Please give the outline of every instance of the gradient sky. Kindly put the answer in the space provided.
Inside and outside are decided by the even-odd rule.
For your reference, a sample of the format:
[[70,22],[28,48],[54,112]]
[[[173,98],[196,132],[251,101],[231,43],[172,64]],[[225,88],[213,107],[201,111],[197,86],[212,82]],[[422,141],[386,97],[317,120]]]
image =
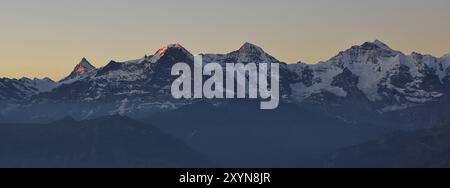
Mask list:
[[152,54],[163,45],[171,43],[179,43],[194,53],[227,53],[240,47],[244,42],[248,41],[258,45],[280,60],[290,63],[301,61],[312,63],[329,59],[340,51],[348,48],[352,45],[379,39],[387,43],[393,48],[408,53],[415,51],[440,56],[450,51],[450,0],[276,0],[194,0],[190,1],[182,0],[159,1],[139,0],[0,0],[0,77],[48,77],[57,80],[67,75],[82,58],[86,57],[96,66],[103,66],[111,60],[119,61],[139,58],[146,54]]

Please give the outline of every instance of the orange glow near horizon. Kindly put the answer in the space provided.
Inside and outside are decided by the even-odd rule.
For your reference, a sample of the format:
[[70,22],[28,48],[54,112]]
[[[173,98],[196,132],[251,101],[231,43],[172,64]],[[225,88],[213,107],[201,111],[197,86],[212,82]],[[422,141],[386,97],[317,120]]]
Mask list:
[[52,0],[32,1],[0,0],[0,22],[2,26],[0,33],[0,77],[19,78],[23,77],[38,78],[49,77],[57,81],[69,74],[82,57],[86,57],[95,67],[105,66],[110,60],[123,61],[141,58],[146,54],[150,55],[167,44],[179,43],[193,54],[206,53],[229,53],[246,42],[256,44],[281,61],[289,63],[303,62],[314,63],[327,60],[351,46],[378,39],[386,43],[392,48],[408,54],[414,51],[439,57],[450,52],[450,13],[448,9],[450,1],[444,0],[425,1],[421,0],[381,0],[377,1],[363,0],[282,0],[275,2],[268,0],[225,1],[213,0],[197,0],[191,1],[175,0],[170,2],[135,0],[133,2],[116,0],[88,0],[70,1]]

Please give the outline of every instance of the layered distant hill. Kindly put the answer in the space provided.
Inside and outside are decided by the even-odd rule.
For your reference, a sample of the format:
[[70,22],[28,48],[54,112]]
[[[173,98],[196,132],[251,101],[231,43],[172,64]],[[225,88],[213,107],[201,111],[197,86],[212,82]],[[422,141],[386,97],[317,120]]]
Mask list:
[[[338,118],[349,123],[378,122],[382,124],[406,124],[410,126],[429,125],[446,116],[441,112],[448,110],[450,87],[450,54],[440,58],[416,53],[408,55],[393,49],[378,40],[351,47],[327,61],[316,64],[285,64],[265,52],[258,46],[247,43],[237,50],[226,54],[203,54],[205,62],[232,63],[280,63],[280,75],[282,102],[306,106],[318,111]],[[84,58],[77,64],[72,73],[62,80],[56,83],[48,79],[32,80],[24,78],[19,80],[4,78],[0,80],[0,121],[50,121],[70,115],[78,119],[83,119],[115,114],[126,115],[142,119],[149,114],[177,109],[183,106],[198,102],[201,100],[174,100],[170,93],[170,86],[175,77],[169,75],[172,65],[179,62],[193,63],[193,55],[179,44],[173,44],[162,48],[152,55],[124,62],[112,61],[103,67],[95,68]],[[218,105],[227,105],[229,101],[210,100],[202,101]],[[62,106],[66,110],[59,110]]]
[[381,139],[368,141],[357,145],[338,150],[331,155],[326,162],[324,166],[331,167],[351,167],[362,168],[362,167],[373,168],[446,168],[450,167],[450,124],[447,122],[435,126],[431,128],[405,132],[396,132],[388,135]]
[[47,124],[0,124],[0,167],[72,167],[177,167],[196,167],[208,165],[209,163],[202,155],[191,149],[183,142],[167,134],[162,132],[150,125],[141,123],[126,117],[118,116],[105,116],[93,120],[77,121],[69,117]]

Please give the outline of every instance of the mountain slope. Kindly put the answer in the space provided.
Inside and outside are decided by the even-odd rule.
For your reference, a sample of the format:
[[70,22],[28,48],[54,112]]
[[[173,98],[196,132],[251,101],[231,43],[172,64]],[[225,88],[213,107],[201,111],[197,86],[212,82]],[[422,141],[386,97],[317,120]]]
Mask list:
[[140,121],[150,122],[160,129],[181,139],[191,147],[199,151],[221,167],[302,167],[320,167],[322,156],[339,148],[346,147],[376,138],[391,130],[373,125],[349,124],[342,120],[309,110],[308,106],[299,107],[292,104],[281,104],[278,109],[267,111],[259,110],[257,101],[250,102],[243,100],[220,106],[216,106],[206,103],[198,103],[182,107],[176,110],[153,115]]
[[394,134],[391,134],[380,140],[376,140],[339,150],[340,151],[334,153],[327,163],[327,167],[353,167],[398,168],[431,168],[436,167],[441,168],[450,167],[450,127],[448,122],[439,126],[427,129],[421,129],[416,131],[404,132],[398,132]]
[[[426,83],[427,80],[431,80],[433,76],[438,76],[439,73],[430,66],[442,66],[441,72],[448,68],[450,62],[440,61],[433,64],[428,61],[425,63],[418,58],[418,55],[407,56],[400,52],[393,50],[379,40],[372,43],[367,42],[359,46],[354,46],[347,50],[340,53],[328,61],[313,65],[297,64],[289,65],[290,69],[300,75],[304,74],[305,69],[312,71],[313,75],[307,80],[302,80],[291,87],[298,89],[294,96],[299,100],[304,100],[313,95],[325,91],[329,92],[341,97],[345,97],[349,91],[332,84],[335,77],[342,74],[345,70],[356,76],[359,80],[354,83],[357,89],[363,92],[366,98],[373,102],[384,102],[385,111],[394,110],[396,109],[387,109],[388,105],[406,106],[419,103],[435,100],[443,95],[444,83],[440,81],[435,82],[431,85]],[[308,81],[312,82],[309,86],[304,83]],[[440,75],[441,80],[446,76]]]
[[[375,122],[387,126],[417,126],[430,125],[442,118],[440,111],[450,111],[450,54],[439,58],[416,53],[406,55],[377,40],[353,46],[327,61],[316,64],[285,64],[267,53],[262,48],[247,42],[237,50],[226,54],[203,54],[204,63],[216,62],[224,66],[227,63],[278,63],[280,67],[280,85],[281,103],[286,104],[293,103],[300,106],[309,106],[318,113],[324,113],[348,122],[365,124]],[[122,62],[112,61],[103,67],[96,69],[84,58],[67,78],[59,82],[57,87],[49,92],[34,92],[18,96],[26,104],[13,109],[5,104],[1,109],[8,109],[8,114],[0,115],[0,121],[7,119],[11,121],[25,120],[24,115],[30,121],[49,121],[69,115],[79,119],[83,119],[115,114],[127,115],[136,118],[143,118],[151,114],[172,110],[201,101],[217,105],[228,104],[231,100],[175,99],[171,96],[170,87],[176,76],[171,76],[171,68],[175,63],[184,62],[193,67],[193,55],[179,44],[172,44],[163,47],[151,55],[139,59]],[[16,93],[11,89],[5,89],[0,91]],[[68,111],[60,111],[60,107],[65,107]]]
[[[118,62],[112,61],[105,66],[88,72],[84,72],[80,75],[77,71],[80,66],[87,63],[85,59],[79,64],[68,78],[60,82],[58,87],[51,92],[33,96],[31,102],[31,109],[29,106],[20,109],[21,115],[26,112],[31,117],[38,117],[32,121],[48,118],[40,115],[44,112],[59,118],[69,115],[81,119],[96,117],[104,115],[118,114],[127,115],[135,117],[141,117],[152,113],[171,110],[200,101],[197,99],[189,99],[177,100],[172,97],[170,89],[172,83],[178,76],[171,76],[171,69],[174,64],[180,62],[184,62],[193,67],[193,55],[187,50],[179,44],[172,44],[161,48],[152,55],[140,59],[123,62]],[[212,61],[224,64],[230,60],[243,63],[254,62],[281,63],[271,56],[264,52],[261,48],[249,43],[245,43],[238,51],[223,55],[204,55],[204,60],[206,64]],[[289,91],[289,87],[286,76],[280,76],[282,93]],[[70,111],[65,114],[55,109],[59,108],[59,106],[70,106]],[[287,71],[286,65],[282,64],[281,69],[282,75]],[[216,103],[222,103],[218,100],[209,102]],[[287,93],[282,96],[287,98]]]
[[[388,122],[387,117],[396,114],[400,117],[400,113],[407,111],[419,111],[423,108],[432,109],[438,104],[448,104],[450,91],[450,86],[447,81],[450,62],[446,56],[439,58],[417,54],[407,55],[392,49],[380,41],[363,43],[341,52],[336,56],[327,61],[312,65],[300,63],[288,65],[289,70],[297,74],[291,82],[292,100],[300,104],[313,104],[325,112],[343,117],[349,121],[366,122]],[[404,120],[422,118],[417,125],[429,125],[431,122],[425,123],[429,118],[434,116],[435,111],[431,111],[420,116],[412,117],[404,117]],[[397,122],[390,119],[392,125],[403,124],[409,126],[416,126],[410,122]]]
[[[32,106],[31,108],[21,109],[21,113],[29,113],[32,117],[40,111],[44,110],[46,114],[53,114],[56,118],[60,118],[69,115],[79,119],[91,118],[100,116],[117,114],[135,116],[142,114],[154,113],[154,111],[163,111],[173,109],[180,105],[189,104],[188,100],[184,101],[172,99],[170,89],[170,85],[176,77],[171,76],[170,72],[173,64],[180,62],[184,62],[193,64],[193,56],[185,49],[180,45],[177,44],[164,47],[157,51],[154,55],[145,57],[141,59],[123,62],[118,62],[112,61],[105,66],[97,69],[90,74],[83,74],[87,76],[76,77],[76,80],[72,82],[64,82],[51,92],[34,96],[30,102]],[[60,106],[70,107],[71,111],[64,113],[55,110]]]

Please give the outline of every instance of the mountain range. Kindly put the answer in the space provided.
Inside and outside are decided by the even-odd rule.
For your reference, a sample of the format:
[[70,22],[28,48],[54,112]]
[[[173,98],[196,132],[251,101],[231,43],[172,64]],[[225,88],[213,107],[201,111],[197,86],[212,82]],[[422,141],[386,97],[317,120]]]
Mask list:
[[25,124],[0,124],[0,167],[41,168],[61,168],[100,167],[104,168],[121,167],[136,167],[140,168],[147,167],[197,167],[207,165],[208,161],[198,152],[190,148],[182,141],[154,127],[123,116],[106,116],[90,120],[77,121],[72,118],[68,117],[46,124],[29,123]]
[[[450,89],[450,55],[439,57],[414,53],[407,55],[391,48],[379,40],[353,46],[327,61],[314,64],[297,63],[287,64],[278,60],[259,47],[247,42],[238,50],[225,54],[202,54],[205,63],[213,62],[222,63],[279,63],[282,102],[304,106],[309,106],[311,109],[337,117],[349,123],[360,123],[399,124],[411,127],[430,125],[443,118],[441,112],[448,109]],[[149,114],[172,110],[201,101],[218,105],[227,105],[230,101],[222,100],[202,100],[198,99],[174,100],[170,93],[170,86],[175,77],[171,76],[170,71],[173,64],[179,62],[193,63],[193,55],[179,44],[172,44],[161,48],[152,55],[146,55],[139,59],[122,62],[111,61],[104,67],[96,68],[84,57],[69,76],[55,83],[47,78],[40,80],[23,78],[18,80],[5,78],[0,80],[0,121],[33,121],[42,121],[47,122],[68,116],[78,119],[86,119],[109,115],[125,115],[137,118],[143,118]],[[59,110],[64,105],[65,111]]]
[[325,167],[368,168],[446,168],[450,167],[450,161],[449,157],[450,151],[450,127],[448,122],[444,122],[431,128],[408,131],[397,132],[391,133],[380,139],[372,140],[359,144],[337,150],[331,154],[325,163]]
[[[0,79],[0,127],[4,143],[19,144],[17,149],[4,145],[0,166],[79,166],[157,166],[270,167],[303,167],[388,166],[440,166],[432,161],[447,165],[447,158],[437,154],[447,152],[447,145],[438,145],[428,133],[431,127],[449,120],[450,102],[450,54],[439,57],[414,53],[407,55],[377,40],[353,46],[339,53],[327,61],[311,64],[300,63],[287,64],[266,53],[262,48],[250,43],[243,44],[238,50],[225,54],[202,54],[204,63],[276,63],[280,65],[280,106],[273,110],[259,110],[259,99],[173,99],[170,89],[175,77],[171,75],[171,68],[175,63],[184,62],[193,67],[194,56],[179,44],[166,45],[153,54],[123,62],[111,61],[105,66],[96,68],[84,57],[68,76],[56,82],[47,78],[41,79]],[[437,156],[427,156],[428,150],[418,147],[418,151],[404,150],[403,146],[420,144],[426,138],[426,144],[438,149],[432,151]],[[438,127],[439,139],[445,140],[449,137],[447,129]],[[34,149],[36,140],[46,146],[41,153]],[[185,162],[173,155],[186,155],[190,158]],[[77,152],[63,149],[67,145],[76,146]],[[100,141],[74,144],[86,138]],[[156,135],[154,140],[147,140],[149,131]],[[397,132],[401,132],[400,146],[395,139]],[[379,159],[384,157],[388,162],[381,164]],[[97,148],[97,154],[86,148]],[[408,158],[410,163],[397,162]],[[111,135],[119,136],[116,143]],[[100,159],[109,162],[101,164]],[[137,143],[138,137],[143,143]],[[399,156],[394,159],[388,156]]]

